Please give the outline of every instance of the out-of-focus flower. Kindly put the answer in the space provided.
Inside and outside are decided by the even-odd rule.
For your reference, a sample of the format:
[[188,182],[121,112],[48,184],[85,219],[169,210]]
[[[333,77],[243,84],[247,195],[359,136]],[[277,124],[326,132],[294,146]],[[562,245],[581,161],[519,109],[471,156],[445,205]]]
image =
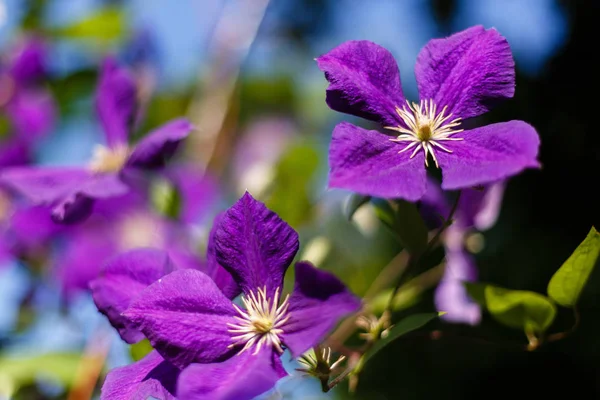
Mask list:
[[56,107],[53,99],[48,90],[44,88],[41,81],[47,74],[46,64],[47,52],[46,44],[39,38],[31,37],[23,39],[19,45],[0,66],[0,118],[5,117],[3,125],[0,129],[0,167],[27,164],[31,158],[31,148],[34,142],[53,128],[56,116]]
[[192,128],[189,122],[183,118],[171,121],[151,132],[136,144],[129,144],[129,137],[136,110],[136,89],[133,79],[128,71],[118,66],[113,58],[107,58],[103,65],[96,100],[96,109],[106,137],[106,145],[98,145],[89,164],[84,167],[26,167],[5,169],[0,176],[0,180],[36,204],[48,204],[52,206],[52,218],[59,223],[69,223],[80,222],[91,214],[94,200],[121,196],[129,192],[137,177],[144,171],[163,167],[165,163],[175,152],[179,144],[189,133]]
[[88,289],[89,282],[97,277],[104,263],[118,254],[135,248],[148,247],[165,250],[172,260],[182,268],[201,268],[206,264],[197,257],[198,244],[194,232],[194,227],[208,212],[213,205],[217,195],[217,185],[209,179],[203,177],[189,165],[179,165],[162,172],[177,192],[178,206],[178,215],[170,217],[157,213],[149,202],[145,193],[131,192],[124,196],[99,202],[96,213],[82,223],[77,225],[66,231],[62,238],[62,247],[54,262],[58,279],[67,298],[74,294]]
[[165,276],[142,291],[123,314],[132,328],[141,330],[164,360],[153,353],[139,363],[139,367],[130,366],[111,372],[103,390],[103,396],[118,392],[118,385],[132,385],[130,379],[135,379],[136,387],[146,384],[149,374],[135,372],[154,361],[154,366],[166,362],[182,370],[177,383],[177,399],[249,399],[270,389],[278,379],[286,375],[278,356],[287,347],[296,358],[318,343],[342,316],[359,308],[360,300],[350,293],[340,281],[329,273],[318,270],[305,261],[296,263],[296,284],[292,295],[281,299],[284,274],[298,250],[298,234],[274,213],[247,193],[225,213],[215,227],[214,241],[217,263],[230,273],[242,292],[242,307],[237,306],[209,275],[196,270],[177,270]]
[[397,64],[389,51],[369,41],[349,41],[318,58],[316,62],[330,84],[327,90],[327,103],[333,110],[362,117],[382,124],[384,128],[396,133],[395,138],[377,131],[369,131],[343,121],[334,128],[329,154],[330,170],[329,186],[351,190],[366,195],[389,198],[401,198],[411,201],[419,200],[427,190],[426,169],[429,157],[443,172],[442,188],[446,190],[459,189],[492,182],[512,176],[527,168],[539,168],[537,158],[539,138],[534,128],[522,121],[511,121],[465,130],[464,120],[483,114],[498,102],[512,97],[515,89],[514,64],[508,42],[494,29],[486,30],[478,25],[443,39],[432,39],[418,55],[415,71],[420,95],[420,103],[411,103],[404,98]]
[[[446,321],[467,323],[473,325],[479,323],[481,316],[480,307],[469,297],[463,283],[477,281],[477,269],[473,257],[466,248],[467,237],[474,231],[483,231],[492,227],[498,217],[505,185],[503,180],[478,189],[465,189],[461,194],[452,225],[447,229],[444,235],[444,244],[446,255],[445,272],[435,292],[435,303],[438,310],[446,312],[440,317]],[[422,200],[422,213],[432,228],[441,223],[441,217],[447,216],[451,208],[437,183],[430,181],[428,185],[428,189]]]

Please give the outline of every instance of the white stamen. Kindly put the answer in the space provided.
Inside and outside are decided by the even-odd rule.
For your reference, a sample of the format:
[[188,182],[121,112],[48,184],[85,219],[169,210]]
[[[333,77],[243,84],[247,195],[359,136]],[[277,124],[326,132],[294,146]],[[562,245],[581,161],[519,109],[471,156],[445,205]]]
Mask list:
[[289,307],[289,294],[278,307],[279,292],[278,288],[272,298],[267,298],[266,287],[258,289],[257,293],[252,292],[241,299],[245,309],[243,310],[234,304],[234,307],[239,315],[234,317],[239,323],[228,323],[229,328],[228,331],[237,335],[232,336],[233,343],[227,346],[231,348],[236,346],[243,345],[242,349],[237,353],[240,354],[251,347],[255,346],[255,350],[253,354],[257,354],[263,346],[274,346],[279,353],[283,353],[282,343],[280,337],[283,332],[282,327],[288,320],[289,316],[287,312]]
[[402,149],[397,153],[401,153],[409,149],[415,147],[410,157],[411,159],[422,149],[425,156],[425,165],[428,166],[428,156],[430,153],[436,165],[439,169],[438,161],[434,151],[434,146],[448,153],[452,153],[452,151],[439,143],[442,141],[459,141],[464,139],[462,138],[449,137],[464,130],[462,129],[453,129],[461,124],[461,118],[457,118],[450,120],[452,114],[445,115],[448,106],[444,106],[441,111],[437,114],[437,106],[432,99],[427,100],[421,100],[419,104],[415,103],[411,103],[407,100],[403,108],[396,107],[396,111],[406,127],[401,126],[393,127],[388,126],[383,128],[395,131],[400,133],[397,137],[389,140],[397,142],[410,142]]
[[96,173],[115,172],[119,171],[125,164],[130,153],[128,146],[120,146],[113,148],[109,148],[102,145],[96,145],[93,150],[93,156],[88,166],[90,170]]

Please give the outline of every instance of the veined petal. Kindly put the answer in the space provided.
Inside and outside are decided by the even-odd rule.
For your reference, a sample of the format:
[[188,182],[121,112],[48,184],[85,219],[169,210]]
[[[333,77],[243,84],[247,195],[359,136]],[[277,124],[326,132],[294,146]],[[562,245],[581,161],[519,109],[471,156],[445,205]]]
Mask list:
[[234,280],[230,273],[218,263],[216,253],[216,240],[215,236],[220,224],[224,218],[225,212],[221,212],[215,216],[209,236],[207,247],[207,260],[206,274],[211,277],[216,284],[228,298],[232,299],[238,296],[241,292],[239,285]]
[[257,289],[266,287],[267,297],[271,297],[277,289],[281,288],[285,273],[296,253],[299,246],[297,233],[276,214],[246,192],[232,207],[227,210],[215,234],[216,256],[218,263],[229,271],[244,293],[256,292]]
[[118,66],[116,60],[110,58],[105,59],[101,68],[100,78],[96,95],[96,110],[102,124],[108,145],[113,148],[118,146],[122,146],[128,144],[128,138],[135,116],[137,105],[135,80],[132,75],[124,68]]
[[433,99],[439,110],[447,106],[447,113],[465,119],[485,113],[497,103],[514,95],[515,85],[515,76],[514,63],[508,42],[494,28],[487,30],[480,26],[475,26],[446,38],[430,40],[417,57],[415,72],[421,99]]
[[278,357],[271,349],[265,348],[256,355],[251,352],[244,352],[221,363],[205,364],[192,364],[182,372],[177,385],[177,395],[179,400],[250,400],[272,388],[279,379],[287,375]]
[[361,305],[360,299],[351,293],[343,283],[331,273],[319,270],[309,263],[301,261],[295,264],[295,288],[289,300],[289,320],[282,328],[282,340],[296,358],[301,355],[307,350],[320,343],[328,332],[334,327],[342,317],[359,309]]
[[481,311],[479,306],[471,299],[467,293],[463,282],[475,281],[477,278],[477,271],[472,257],[463,250],[451,251],[447,249],[446,258],[446,263],[444,275],[435,292],[435,303],[438,311],[442,311],[446,313],[441,318],[447,321],[465,323],[473,325],[479,323],[481,316]]
[[395,110],[397,106],[402,106],[405,102],[401,85],[399,70],[395,60],[391,53],[383,47],[369,41],[348,41],[316,59],[318,66],[324,73],[330,84],[327,90],[326,101],[330,108],[337,111],[358,116],[392,126],[398,126],[398,117]]
[[15,167],[4,169],[0,174],[0,181],[7,186],[25,197],[33,203],[42,204],[49,204],[58,201],[71,193],[79,187],[90,178],[91,174],[85,168],[69,167]]
[[149,398],[154,398],[160,400],[176,400],[175,393],[176,385],[180,372],[176,367],[166,361],[154,350],[141,360],[132,364],[111,370],[108,374],[102,387],[100,400],[145,400]]
[[335,127],[329,151],[330,174],[329,179],[329,187],[347,189],[365,195],[387,198],[401,198],[411,201],[416,201],[422,197],[426,189],[426,171],[424,163],[424,152],[420,151],[411,158],[411,151],[399,153],[406,145],[390,141],[391,137],[376,131],[369,131],[358,127],[346,122],[342,122]]
[[133,250],[117,255],[106,263],[99,277],[90,283],[93,299],[100,312],[107,316],[112,325],[118,330],[123,340],[129,343],[134,343],[144,338],[143,334],[132,326],[126,318],[121,315],[131,303],[146,287],[173,271],[174,267],[166,251],[147,248]]
[[187,269],[173,272],[147,287],[132,303],[123,315],[130,320],[133,326],[142,331],[156,350],[166,359],[179,368],[184,368],[193,362],[206,363],[223,361],[233,355],[236,349],[230,349],[231,335],[228,331],[228,323],[234,323],[237,313],[232,304],[209,277],[200,271]]
[[446,145],[453,152],[438,151],[436,155],[443,175],[442,188],[446,190],[458,189],[495,182],[517,174],[527,168],[539,168],[540,164],[537,160],[539,141],[538,134],[532,126],[522,121],[515,120],[490,125],[462,132],[458,135],[465,140],[450,143]]
[[173,120],[165,124],[151,132],[135,145],[132,152],[127,161],[126,166],[130,167],[145,168],[159,168],[164,166],[165,162],[173,156],[179,145],[188,135],[192,128],[192,126],[188,120],[182,118]]

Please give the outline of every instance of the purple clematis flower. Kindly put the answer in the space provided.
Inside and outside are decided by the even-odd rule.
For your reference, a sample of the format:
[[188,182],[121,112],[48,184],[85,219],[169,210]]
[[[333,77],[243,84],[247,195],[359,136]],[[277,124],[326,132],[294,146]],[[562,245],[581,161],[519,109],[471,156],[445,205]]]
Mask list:
[[[298,234],[274,213],[247,193],[224,214],[215,228],[214,240],[216,260],[231,276],[242,292],[241,305],[231,301],[232,295],[218,286],[219,280],[197,270],[176,270],[153,283],[136,296],[123,315],[131,328],[141,331],[164,360],[182,371],[177,383],[177,396],[180,400],[193,399],[249,399],[270,389],[278,379],[286,375],[278,356],[287,348],[296,357],[318,344],[341,317],[358,309],[361,303],[338,279],[328,272],[320,271],[307,262],[298,262],[295,267],[296,281],[293,294],[282,298],[283,277],[298,249]],[[129,374],[139,381],[141,374],[122,369],[120,374]],[[123,381],[114,376],[110,382]]]
[[375,121],[397,136],[391,137],[378,131],[363,129],[346,122],[339,123],[334,129],[329,153],[330,169],[329,186],[351,190],[366,195],[388,198],[401,198],[411,201],[419,200],[426,191],[426,168],[429,164],[429,157],[443,172],[442,188],[446,190],[461,189],[500,180],[516,174],[527,168],[536,168],[540,166],[537,160],[539,138],[534,128],[523,121],[510,121],[467,130],[462,121],[486,113],[497,102],[513,97],[515,87],[514,63],[508,43],[496,30],[475,26],[446,38],[432,40],[420,51],[415,69],[420,97],[419,103],[410,103],[403,95],[398,67],[391,53],[382,47],[368,41],[347,41],[316,60],[329,83],[326,100],[331,109]]
[[8,62],[0,66],[0,113],[6,116],[7,127],[8,131],[0,135],[8,135],[2,138],[0,146],[0,167],[19,165],[25,164],[30,161],[32,144],[53,128],[56,117],[56,107],[53,99],[49,92],[41,85],[41,81],[47,74],[46,66],[47,50],[46,45],[41,39],[34,37],[24,38],[9,57]]
[[136,109],[136,87],[133,79],[127,70],[118,67],[115,61],[109,58],[103,64],[96,101],[96,108],[106,136],[106,145],[97,145],[91,162],[86,167],[27,167],[6,169],[0,176],[0,180],[35,203],[53,205],[52,216],[56,222],[65,223],[80,222],[91,214],[94,200],[110,198],[123,195],[129,191],[134,177],[141,171],[162,167],[167,159],[173,155],[181,141],[186,137],[192,128],[191,124],[185,119],[177,119],[167,123],[149,134],[132,146],[128,141]]
[[[446,312],[441,318],[447,321],[465,323],[473,325],[478,324],[481,318],[481,309],[468,295],[463,283],[477,281],[478,274],[476,265],[472,255],[467,250],[465,244],[468,234],[474,230],[483,231],[493,226],[498,217],[505,185],[504,180],[487,185],[480,190],[466,189],[462,194],[455,214],[453,223],[446,231],[443,239],[446,255],[446,262],[444,274],[435,292],[435,302],[437,310]],[[440,215],[448,215],[451,208],[438,184],[431,181],[428,186],[428,191],[422,199],[422,212]]]

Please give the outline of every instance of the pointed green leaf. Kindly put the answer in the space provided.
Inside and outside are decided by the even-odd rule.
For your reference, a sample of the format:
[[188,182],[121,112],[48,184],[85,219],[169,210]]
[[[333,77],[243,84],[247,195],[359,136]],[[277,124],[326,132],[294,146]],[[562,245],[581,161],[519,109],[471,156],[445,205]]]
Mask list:
[[344,214],[348,220],[352,220],[353,216],[358,209],[369,201],[371,198],[370,196],[366,196],[354,193],[349,196],[346,201],[344,208]]
[[53,29],[48,33],[54,34],[73,39],[94,39],[106,41],[113,41],[122,37],[125,31],[125,16],[123,10],[118,7],[106,7],[85,18],[67,26]]
[[407,317],[392,326],[386,337],[378,341],[365,356],[365,362],[382,349],[393,341],[404,335],[420,328],[443,313],[422,313],[420,314],[414,314]]
[[12,356],[0,356],[0,395],[4,395],[10,398],[20,387],[32,384],[39,380],[49,380],[68,387],[72,384],[77,375],[77,371],[81,358],[81,354],[69,353],[53,353],[36,356],[28,356],[24,357]]
[[552,277],[549,283],[547,291],[549,296],[560,305],[567,307],[573,307],[577,302],[594,267],[598,262],[600,254],[600,234],[593,226],[584,241],[583,241]]
[[543,333],[552,323],[556,315],[556,307],[550,299],[538,293],[527,291],[507,289],[483,283],[465,283],[469,295],[480,305],[486,309],[497,320],[501,323],[509,327],[523,330],[527,332]]

